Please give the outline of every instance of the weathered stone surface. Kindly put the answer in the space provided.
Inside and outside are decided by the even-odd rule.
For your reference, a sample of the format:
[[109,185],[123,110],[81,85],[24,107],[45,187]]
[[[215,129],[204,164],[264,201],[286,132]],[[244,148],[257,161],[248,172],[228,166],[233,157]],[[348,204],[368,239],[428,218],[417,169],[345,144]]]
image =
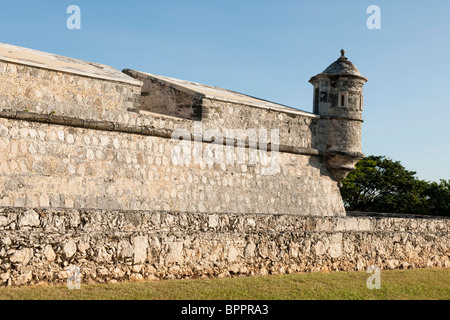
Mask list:
[[183,261],[183,243],[178,241],[179,242],[173,242],[168,244],[168,254],[166,258],[165,259],[166,263],[174,263],[178,262],[179,263]]
[[133,239],[134,245],[134,263],[137,264],[145,263],[146,261],[147,255],[148,241],[148,237],[144,236],[138,236]]
[[[103,282],[130,280],[134,281],[194,277],[220,277],[234,275],[256,275],[328,270],[364,270],[372,264],[382,269],[430,267],[448,267],[450,251],[450,219],[440,218],[408,218],[369,216],[329,217],[288,215],[169,213],[165,212],[43,209],[36,227],[23,226],[0,228],[1,247],[0,254],[0,283],[18,285],[44,282],[63,283],[70,276],[67,272],[69,265],[79,266],[82,274],[82,283]],[[3,208],[0,212],[0,217],[6,217],[11,221],[23,216],[25,209]],[[79,224],[70,225],[69,221],[79,216]],[[51,242],[64,245],[50,246]]]
[[12,263],[16,263],[23,266],[26,266],[33,256],[33,249],[29,248],[22,248],[24,249],[15,250],[9,259]]
[[66,258],[70,258],[76,253],[77,249],[76,243],[72,240],[69,240],[68,242],[63,245],[63,253],[65,257]]
[[[229,213],[225,214],[148,211],[77,209],[38,209],[43,214],[39,216],[39,222],[32,230],[51,233],[78,232],[82,231],[87,233],[104,231],[139,232],[155,232],[159,231],[182,232],[194,232],[207,230],[217,232],[236,232],[240,230],[245,230],[249,232],[292,232],[303,231],[324,232],[329,231],[338,232],[342,231],[379,232],[415,232],[450,233],[449,219],[436,217],[407,215],[382,215],[374,213],[351,213],[344,217],[314,216],[304,216],[289,214],[273,214]],[[16,223],[28,209],[0,207],[0,220],[5,220],[9,223],[0,227],[0,231],[24,231],[31,230],[26,226],[21,226]],[[121,241],[118,243],[119,249],[119,254],[125,257],[132,257],[134,253],[134,241]],[[78,245],[78,250],[84,252],[90,248],[89,237],[84,237]],[[7,236],[0,238],[3,243],[11,243],[11,239]],[[255,243],[248,241],[250,251],[254,250]],[[160,247],[159,239],[155,238],[153,246]],[[75,216],[77,223],[73,223]],[[210,222],[214,220],[214,226]]]
[[19,218],[18,225],[20,227],[28,226],[33,227],[38,226],[40,222],[39,219],[39,215],[36,211],[32,210],[28,210]]
[[[8,136],[0,144],[0,184],[5,186],[0,197],[0,204],[4,206],[27,207],[51,207],[144,210],[161,210],[221,213],[277,213],[282,212],[303,215],[345,215],[339,190],[320,158],[295,154],[279,153],[280,173],[273,175],[262,175],[263,166],[259,163],[243,166],[235,164],[213,165],[174,165],[171,160],[172,152],[179,142],[175,140],[107,131],[96,131],[94,137],[92,130],[0,118],[0,123],[8,128]],[[22,223],[34,223],[35,211]],[[225,147],[224,151],[236,154],[237,150],[233,147]],[[206,148],[208,144],[195,142],[191,145]],[[249,149],[245,149],[247,159],[249,155]],[[0,225],[7,223],[3,220]]]
[[46,245],[43,250],[43,253],[48,262],[52,262],[56,259],[56,255],[51,245]]
[[104,119],[113,119],[119,110],[136,107],[140,94],[141,83],[108,66],[59,56],[4,44],[0,44],[0,80],[2,84],[0,88],[0,109],[7,108],[22,112],[34,111],[41,114],[50,114],[55,116],[55,121],[58,117],[75,116],[79,118],[95,120]]

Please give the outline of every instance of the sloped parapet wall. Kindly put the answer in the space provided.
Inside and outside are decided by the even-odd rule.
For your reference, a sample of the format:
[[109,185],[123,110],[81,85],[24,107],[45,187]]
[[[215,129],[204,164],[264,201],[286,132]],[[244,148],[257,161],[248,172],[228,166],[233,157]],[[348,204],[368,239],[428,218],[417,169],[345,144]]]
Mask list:
[[125,113],[128,108],[136,107],[139,102],[140,92],[142,83],[106,65],[78,60],[25,48],[0,43],[0,110],[7,110],[22,111],[40,114],[48,114],[59,116],[73,117],[90,120],[113,120]]
[[170,213],[168,212],[30,209],[4,208],[0,210],[0,285],[23,285],[43,282],[64,284],[75,269],[80,271],[81,284],[130,280],[145,280],[203,277],[221,277],[235,275],[257,275],[332,270],[364,270],[373,265],[383,269],[431,267],[450,267],[450,220],[445,218],[403,218],[360,216],[334,217],[321,217],[290,215]]
[[[150,112],[152,116],[164,115],[171,116],[174,121],[184,119],[201,121],[202,130],[236,130],[235,134],[239,137],[240,132],[245,135],[250,130],[258,131],[262,129],[268,131],[268,140],[271,141],[271,130],[278,130],[280,150],[290,150],[297,153],[312,155],[320,154],[326,146],[320,141],[317,128],[319,116],[303,111],[226,89],[206,85],[133,70],[125,69],[124,73],[143,82],[139,111],[146,116]],[[194,134],[193,128],[184,125],[179,127]],[[186,120],[184,123],[193,123]]]

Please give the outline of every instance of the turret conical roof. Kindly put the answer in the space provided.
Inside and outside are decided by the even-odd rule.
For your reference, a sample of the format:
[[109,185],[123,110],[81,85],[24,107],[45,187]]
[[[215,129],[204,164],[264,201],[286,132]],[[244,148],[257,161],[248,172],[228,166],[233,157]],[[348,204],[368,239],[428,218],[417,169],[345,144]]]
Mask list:
[[343,48],[341,51],[341,57],[337,60],[334,62],[323,71],[323,73],[330,74],[348,74],[357,76],[361,76],[360,72],[359,71],[353,63],[349,61],[347,57],[345,57],[345,51]]
[[315,81],[322,75],[334,75],[351,76],[359,78],[365,81],[368,79],[361,75],[359,71],[354,64],[345,57],[345,51],[343,48],[341,51],[341,56],[334,62],[330,65],[321,73],[311,78],[309,82],[313,83]]

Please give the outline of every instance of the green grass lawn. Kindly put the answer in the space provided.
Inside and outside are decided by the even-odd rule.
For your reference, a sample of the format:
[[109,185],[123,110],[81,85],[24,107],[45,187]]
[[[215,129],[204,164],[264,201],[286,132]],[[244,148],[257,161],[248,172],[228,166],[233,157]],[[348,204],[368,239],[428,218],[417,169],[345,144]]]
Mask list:
[[285,300],[322,299],[440,299],[450,300],[450,269],[410,269],[406,270],[381,270],[381,289],[375,289],[369,290],[365,284],[370,274],[362,272],[301,273],[303,274],[244,277],[217,279],[174,280],[131,283],[81,285],[81,290],[70,290],[65,286],[43,286],[12,288],[0,288],[0,299],[49,299],[53,300],[66,299],[119,299],[178,300],[230,300],[237,299],[246,300],[250,299],[259,300],[281,299]]

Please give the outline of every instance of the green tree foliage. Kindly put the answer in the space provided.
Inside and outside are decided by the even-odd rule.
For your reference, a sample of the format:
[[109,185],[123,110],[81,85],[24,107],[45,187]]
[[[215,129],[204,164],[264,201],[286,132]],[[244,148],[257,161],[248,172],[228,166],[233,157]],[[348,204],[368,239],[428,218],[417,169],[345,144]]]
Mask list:
[[369,156],[359,161],[356,165],[356,170],[350,173],[342,183],[341,192],[346,209],[350,211],[405,213],[446,216],[450,216],[450,180],[441,180],[440,183],[423,181],[415,177],[415,172],[406,170],[398,161],[394,161],[383,156]]

